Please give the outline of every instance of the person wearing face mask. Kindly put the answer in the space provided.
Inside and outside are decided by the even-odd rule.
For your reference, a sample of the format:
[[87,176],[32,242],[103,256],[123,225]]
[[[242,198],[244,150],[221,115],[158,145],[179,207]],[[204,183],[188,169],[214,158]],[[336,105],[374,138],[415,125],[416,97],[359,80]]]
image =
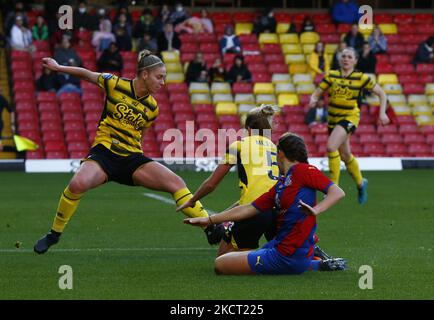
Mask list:
[[170,15],[169,21],[176,27],[176,25],[183,22],[189,18],[189,16],[186,11],[185,11],[183,6],[180,2],[175,5],[175,9]]
[[97,27],[95,23],[94,24],[95,18],[95,17],[89,14],[86,1],[80,1],[78,5],[78,10],[75,11],[73,19],[74,27],[75,29],[92,31],[97,29]]

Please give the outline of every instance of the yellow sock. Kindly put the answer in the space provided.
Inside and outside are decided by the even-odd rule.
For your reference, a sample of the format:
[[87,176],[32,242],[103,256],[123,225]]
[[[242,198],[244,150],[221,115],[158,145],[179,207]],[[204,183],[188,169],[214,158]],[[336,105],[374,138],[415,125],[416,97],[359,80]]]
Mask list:
[[[199,217],[208,217],[208,213],[207,212],[203,207],[203,206],[200,201],[197,201],[194,207],[189,207],[182,210],[183,213],[187,216],[192,218]],[[177,191],[172,195],[175,201],[177,206],[179,206],[183,204],[192,198],[192,194],[188,188],[184,188]]]
[[328,159],[330,175],[330,180],[333,182],[337,185],[339,184],[340,170],[340,156],[338,151],[333,151],[335,152],[328,152]]
[[363,178],[359,167],[357,159],[352,155],[349,161],[345,163],[347,170],[355,182],[356,182],[357,186],[360,186],[362,183]]
[[67,186],[63,192],[59,202],[56,215],[53,222],[52,229],[57,232],[62,233],[66,225],[76,210],[80,202],[81,194],[75,194],[70,191]]

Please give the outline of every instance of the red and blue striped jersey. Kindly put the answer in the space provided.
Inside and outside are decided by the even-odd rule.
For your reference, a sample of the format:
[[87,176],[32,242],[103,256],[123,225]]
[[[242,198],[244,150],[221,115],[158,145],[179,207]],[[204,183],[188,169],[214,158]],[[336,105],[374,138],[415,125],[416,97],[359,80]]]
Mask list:
[[292,166],[285,177],[281,177],[277,183],[266,193],[261,196],[252,203],[255,208],[262,212],[268,211],[274,208],[278,210],[277,225],[277,234],[274,241],[278,251],[285,256],[300,256],[311,257],[313,254],[314,238],[316,227],[316,217],[303,213],[299,206],[299,199],[311,206],[316,205],[316,190],[326,193],[328,189],[333,183],[319,170],[314,166],[304,163],[298,163]]

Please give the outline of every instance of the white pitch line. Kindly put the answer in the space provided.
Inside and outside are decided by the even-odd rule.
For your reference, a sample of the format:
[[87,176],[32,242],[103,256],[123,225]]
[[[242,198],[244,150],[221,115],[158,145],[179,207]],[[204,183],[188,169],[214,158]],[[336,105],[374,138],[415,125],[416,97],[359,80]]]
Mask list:
[[[144,196],[158,200],[165,203],[170,204],[176,205],[174,200],[163,196],[158,195],[151,193],[144,193]],[[204,209],[210,214],[214,214],[217,213],[207,208]]]
[[[202,251],[215,250],[215,248],[198,247],[188,248],[184,247],[176,248],[165,247],[157,248],[150,247],[146,248],[86,248],[54,249],[50,249],[50,252],[96,252],[109,251],[107,252],[114,251],[124,252],[139,251]],[[0,253],[26,253],[33,252],[33,249],[0,249]]]

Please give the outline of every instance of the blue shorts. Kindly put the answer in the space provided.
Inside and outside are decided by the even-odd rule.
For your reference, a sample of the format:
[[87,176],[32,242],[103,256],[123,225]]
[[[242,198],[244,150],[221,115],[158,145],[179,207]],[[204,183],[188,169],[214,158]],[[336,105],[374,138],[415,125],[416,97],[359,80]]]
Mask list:
[[278,252],[277,248],[270,246],[270,241],[262,248],[258,250],[252,252],[248,254],[248,262],[250,267],[252,271],[258,274],[301,274],[308,270],[311,263],[311,259],[306,257],[297,257],[295,256],[287,257]]

